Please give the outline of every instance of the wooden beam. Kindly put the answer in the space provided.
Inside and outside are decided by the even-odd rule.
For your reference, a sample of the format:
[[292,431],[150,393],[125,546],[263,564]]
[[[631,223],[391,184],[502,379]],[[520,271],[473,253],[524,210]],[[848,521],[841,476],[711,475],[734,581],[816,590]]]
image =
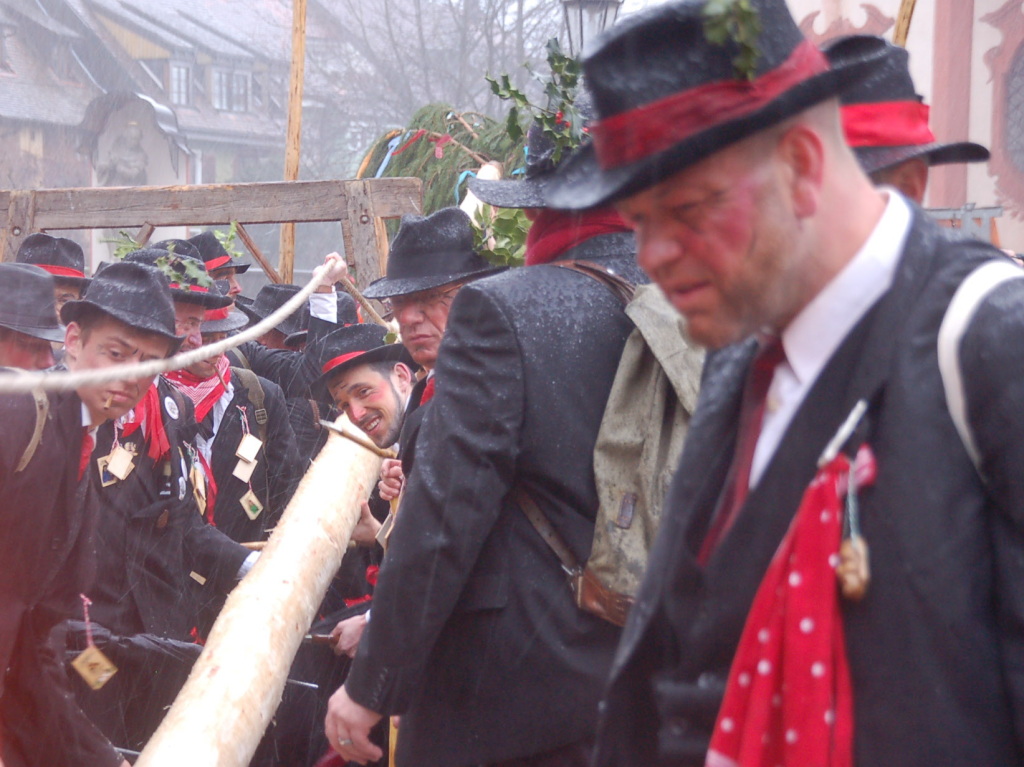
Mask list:
[[347,259],[355,264],[357,288],[364,291],[368,284],[385,273],[389,246],[385,228],[379,216],[368,181],[352,182],[348,190],[347,203],[347,220],[343,228],[343,238]]
[[[287,136],[284,177],[286,181],[294,181],[298,180],[301,142],[302,108],[304,77],[306,27],[306,0],[293,0],[293,20]],[[282,223],[280,234],[279,272],[287,284],[293,282],[294,266],[295,228],[293,222]]]
[[347,225],[350,194],[368,195],[375,215],[384,219],[421,211],[422,182],[414,177],[348,181],[340,180],[192,186],[44,189],[29,191],[0,190],[0,229],[19,228],[23,236],[31,231],[55,229],[121,228],[144,226],[221,225],[236,219],[245,224],[292,222],[341,221]]
[[251,254],[255,258],[271,281],[276,284],[282,284],[283,281],[281,277],[267,259],[242,224],[236,221],[235,224],[237,234]]
[[6,200],[0,197],[0,203],[5,207],[7,220],[15,222],[13,226],[5,226],[4,236],[0,241],[0,261],[13,261],[21,244],[26,236],[34,231],[36,227],[35,216],[36,197],[30,189],[8,192]]

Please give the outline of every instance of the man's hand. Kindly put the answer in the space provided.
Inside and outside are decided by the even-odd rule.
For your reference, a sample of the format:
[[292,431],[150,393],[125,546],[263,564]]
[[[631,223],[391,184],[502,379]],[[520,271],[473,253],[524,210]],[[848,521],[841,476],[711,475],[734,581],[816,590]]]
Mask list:
[[332,648],[335,654],[339,656],[344,655],[354,658],[361,637],[367,624],[366,614],[362,614],[340,621],[331,632]]
[[351,534],[351,540],[361,546],[370,547],[376,544],[376,536],[381,527],[381,523],[372,515],[368,502],[364,501],[361,506],[360,516]]
[[381,719],[380,715],[352,701],[343,685],[331,696],[325,721],[325,733],[330,745],[347,761],[352,761],[362,764],[378,760],[383,756],[382,750],[369,741],[369,730]]
[[400,495],[404,482],[404,476],[401,461],[394,459],[384,459],[380,473],[380,480],[378,484],[378,488],[381,498],[387,501],[395,500]]
[[333,292],[335,284],[343,279],[348,279],[348,267],[347,263],[341,255],[336,252],[333,252],[324,257],[324,264],[327,268],[321,277],[320,282],[315,291],[319,293],[329,293]]

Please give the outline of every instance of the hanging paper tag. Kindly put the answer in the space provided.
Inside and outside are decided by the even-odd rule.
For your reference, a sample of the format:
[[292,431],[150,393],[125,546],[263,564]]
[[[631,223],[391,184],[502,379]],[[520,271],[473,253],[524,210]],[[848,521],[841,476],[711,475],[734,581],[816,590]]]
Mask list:
[[250,489],[240,499],[240,503],[247,516],[252,520],[257,519],[261,513],[264,507],[257,497],[254,492]]
[[262,441],[250,433],[243,434],[243,436],[236,451],[236,456],[242,460],[250,462],[255,461],[258,453],[262,445]]
[[379,545],[386,551],[388,546],[388,540],[394,523],[395,517],[394,513],[392,510],[381,525],[375,537]]
[[241,459],[237,462],[232,474],[241,481],[248,484],[258,462],[259,461],[248,461]]
[[134,468],[133,454],[119,444],[113,450],[109,456],[107,471],[118,479],[123,481],[128,477]]
[[72,665],[90,688],[97,691],[102,688],[118,670],[116,666],[94,645],[90,645],[72,661]]
[[116,483],[119,480],[110,472],[108,467],[110,456],[108,455],[97,458],[97,465],[102,487],[107,487]]

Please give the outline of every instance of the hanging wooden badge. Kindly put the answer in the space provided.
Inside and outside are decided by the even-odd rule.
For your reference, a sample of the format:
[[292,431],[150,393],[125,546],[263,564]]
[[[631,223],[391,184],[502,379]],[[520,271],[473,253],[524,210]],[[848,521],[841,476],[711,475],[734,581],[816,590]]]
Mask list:
[[245,433],[242,438],[236,451],[236,456],[242,460],[249,462],[254,462],[262,445],[262,441],[250,433]]
[[258,462],[259,461],[248,461],[241,458],[237,463],[233,471],[233,475],[241,481],[248,484]]
[[131,473],[134,468],[134,455],[122,445],[118,445],[113,450],[108,457],[107,471],[119,480],[125,480]]
[[251,488],[240,498],[240,503],[247,516],[252,520],[256,520],[262,512],[264,507]]
[[90,688],[94,690],[99,690],[107,683],[118,670],[116,666],[92,643],[72,661],[72,665]]
[[80,594],[83,604],[84,623],[86,628],[87,648],[72,660],[72,665],[90,688],[94,690],[100,690],[118,670],[117,668],[94,643],[90,624],[88,608],[92,603],[85,595]]
[[107,487],[115,484],[119,479],[111,473],[108,468],[110,457],[109,455],[105,456],[97,457],[97,465],[102,487]]

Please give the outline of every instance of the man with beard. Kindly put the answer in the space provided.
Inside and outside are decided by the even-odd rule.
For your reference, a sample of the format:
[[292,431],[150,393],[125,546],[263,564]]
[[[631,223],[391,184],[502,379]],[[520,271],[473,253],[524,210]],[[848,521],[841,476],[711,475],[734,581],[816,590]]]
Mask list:
[[[62,619],[82,615],[83,603],[78,594],[88,591],[95,575],[95,543],[93,535],[100,509],[80,503],[97,471],[91,454],[98,428],[135,407],[153,382],[151,377],[80,386],[74,391],[52,393],[43,397],[44,409],[28,395],[0,397],[5,437],[0,442],[0,516],[4,533],[0,540],[0,668],[6,669],[0,684],[0,762],[8,767],[123,764],[123,760],[73,702],[61,658],[46,641],[52,627]],[[70,303],[65,308],[67,360],[72,370],[83,371],[164,358],[175,351],[182,340],[175,336],[173,308],[164,294],[164,280],[156,271],[143,266],[115,264],[94,282],[90,304]],[[53,293],[49,285],[39,310],[52,311]]]
[[950,236],[893,188],[875,188],[843,136],[839,96],[878,70],[887,46],[867,37],[833,67],[797,28],[784,0],[750,0],[742,39],[710,40],[707,2],[675,0],[632,17],[601,38],[582,65],[599,111],[591,147],[571,158],[548,193],[555,203],[583,207],[612,202],[635,224],[639,261],[686,320],[690,336],[711,349],[696,412],[645,577],[623,634],[601,709],[595,765],[944,765],[1019,764],[1024,758],[1024,598],[1023,439],[1024,282],[1019,269],[991,246]]

